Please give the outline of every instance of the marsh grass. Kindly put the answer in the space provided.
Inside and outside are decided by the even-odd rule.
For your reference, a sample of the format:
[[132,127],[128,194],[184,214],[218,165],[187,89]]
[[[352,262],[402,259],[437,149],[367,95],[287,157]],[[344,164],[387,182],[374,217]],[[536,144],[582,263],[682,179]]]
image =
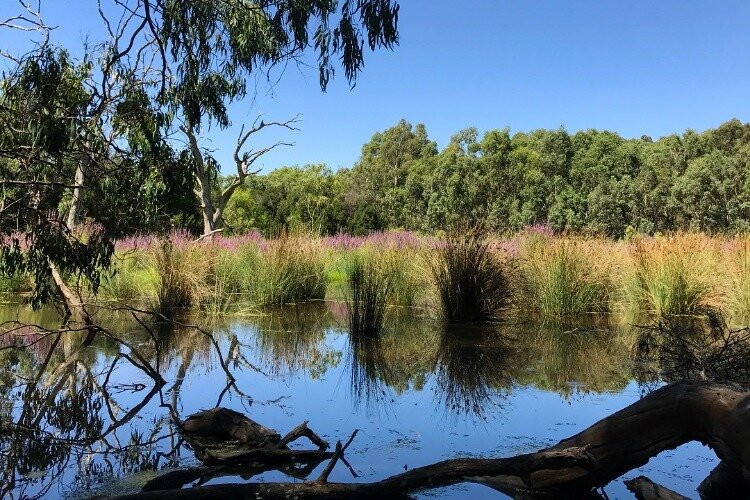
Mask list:
[[256,246],[248,245],[241,248],[232,250],[220,249],[212,249],[207,254],[208,264],[207,273],[203,280],[204,284],[201,296],[201,308],[210,314],[216,315],[235,312],[243,302],[248,302],[252,294],[253,275],[258,271],[259,255]]
[[[374,259],[388,274],[387,307],[435,307],[447,322],[479,321],[494,318],[506,304],[522,313],[537,312],[556,323],[583,313],[622,312],[634,318],[643,315],[701,314],[708,307],[721,309],[735,324],[750,322],[750,236],[727,236],[681,233],[650,238],[636,237],[627,241],[559,235],[537,231],[522,232],[509,239],[489,239],[479,231],[465,231],[452,234],[442,241],[423,237],[422,244],[398,245],[375,238],[337,246],[327,240],[306,235],[283,235],[270,241],[257,237],[220,238],[196,242],[184,233],[174,232],[166,243],[153,237],[142,237],[135,245],[121,244],[110,273],[103,273],[100,296],[106,299],[149,301],[162,312],[188,307],[198,307],[212,315],[257,313],[259,306],[302,302],[321,299],[345,300],[351,295],[350,282],[352,266]],[[29,277],[0,278],[0,294],[13,300],[33,287]]]
[[412,249],[382,249],[370,245],[355,249],[351,249],[335,252],[326,252],[326,273],[328,277],[328,298],[336,300],[346,300],[349,288],[348,279],[354,261],[372,258],[372,254],[377,253],[383,255],[381,261],[388,262],[392,291],[389,295],[388,306],[407,307],[421,306],[427,300],[426,291],[429,287],[428,271],[423,266],[424,261],[419,252]]
[[727,308],[734,322],[750,325],[750,235],[736,238],[727,243],[724,253],[724,258],[727,264],[725,272],[725,288],[727,292]]
[[153,290],[150,281],[150,277],[154,272],[144,260],[140,259],[138,255],[118,255],[115,259],[109,271],[102,274],[100,289],[103,297],[119,300],[137,300],[149,295]]
[[17,273],[10,276],[0,275],[0,295],[17,296],[22,294],[29,293],[33,290],[33,281],[26,273]]
[[261,253],[258,269],[255,278],[255,288],[254,293],[257,303],[263,305],[270,305],[292,303],[313,300],[321,300],[325,298],[327,283],[327,276],[321,249],[319,243],[311,239],[298,236],[283,236],[267,244],[268,248]]
[[595,264],[594,249],[599,246],[595,240],[578,240],[543,238],[528,243],[523,252],[520,290],[522,308],[539,311],[544,316],[555,317],[605,311],[609,309],[610,288],[607,269],[602,269],[601,264]]
[[720,306],[719,287],[719,276],[716,260],[717,256],[714,243],[704,235],[694,234],[676,234],[672,236],[635,240],[630,249],[630,276],[624,280],[624,297],[631,307],[652,312],[659,316],[670,315],[697,314],[707,309]]
[[350,334],[354,337],[374,337],[382,334],[388,304],[394,289],[394,270],[395,264],[392,258],[367,252],[356,255],[351,261],[347,269],[346,278],[347,287],[345,300]]
[[203,253],[204,247],[194,244],[175,244],[167,239],[149,250],[153,265],[153,285],[155,293],[154,309],[168,317],[172,317],[178,309],[188,308],[193,305],[199,304],[204,288],[203,279],[206,273],[206,260]]
[[478,228],[469,228],[452,232],[437,248],[433,258],[428,261],[436,289],[443,320],[449,323],[481,321],[493,319],[510,296],[509,281],[502,262],[492,253],[486,234]]

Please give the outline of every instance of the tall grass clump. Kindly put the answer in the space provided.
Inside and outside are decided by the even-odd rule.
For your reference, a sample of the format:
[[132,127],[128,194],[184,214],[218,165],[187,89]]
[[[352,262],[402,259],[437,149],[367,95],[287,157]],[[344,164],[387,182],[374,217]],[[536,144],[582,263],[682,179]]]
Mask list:
[[416,252],[404,250],[392,250],[383,255],[383,260],[391,275],[391,292],[389,296],[389,305],[404,307],[410,307],[419,305],[424,297],[424,291],[429,285],[429,279],[425,277],[426,272],[420,267],[424,262]]
[[477,228],[463,228],[449,234],[446,239],[438,244],[434,256],[429,262],[433,279],[437,289],[438,300],[444,321],[451,323],[480,321],[494,318],[509,296],[509,282],[502,263],[491,251],[488,239],[483,231]]
[[117,257],[108,272],[102,274],[100,289],[105,297],[120,300],[128,300],[139,299],[148,294],[149,288],[149,277],[153,270],[149,268],[148,262],[138,254]]
[[188,243],[174,243],[168,239],[150,249],[153,265],[155,297],[154,309],[168,317],[173,316],[176,310],[189,307],[199,303],[203,292],[203,283],[206,261],[200,245]]
[[600,264],[595,265],[599,252],[594,251],[600,245],[595,241],[545,238],[531,242],[523,251],[521,281],[522,308],[539,311],[543,316],[556,317],[587,313],[606,311],[609,307],[609,282],[606,269],[601,269]]
[[210,248],[207,257],[208,266],[202,289],[201,308],[208,313],[216,315],[230,312],[244,302],[250,301],[252,297],[252,284],[258,270],[260,257],[257,247],[249,244],[234,248],[217,248],[209,243]]
[[725,244],[724,255],[726,263],[726,276],[725,285],[727,292],[727,306],[733,321],[741,322],[745,324],[750,324],[750,236],[743,236],[729,241]]
[[277,239],[268,243],[267,249],[261,252],[258,269],[255,279],[255,296],[258,303],[264,305],[292,303],[303,301],[324,299],[327,285],[327,278],[321,249],[318,242],[300,237],[281,236]]
[[630,278],[625,281],[624,295],[629,305],[661,315],[675,315],[699,313],[710,307],[717,307],[718,273],[714,241],[704,235],[694,234],[677,234],[670,236],[635,240],[630,248],[631,266]]
[[393,275],[394,261],[390,259],[370,253],[360,253],[353,258],[348,267],[346,274],[346,303],[349,328],[352,337],[375,337],[382,332],[387,307],[393,291]]

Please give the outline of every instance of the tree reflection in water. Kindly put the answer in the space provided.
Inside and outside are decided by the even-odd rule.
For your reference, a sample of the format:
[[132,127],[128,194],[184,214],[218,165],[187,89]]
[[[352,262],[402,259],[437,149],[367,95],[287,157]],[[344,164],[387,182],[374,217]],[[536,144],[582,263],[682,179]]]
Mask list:
[[[155,384],[149,389],[145,385],[111,386],[107,382],[120,356],[115,356],[110,369],[103,373],[94,373],[91,369],[98,350],[113,348],[104,337],[96,346],[81,347],[83,332],[73,329],[53,330],[10,322],[2,325],[3,348],[0,352],[0,361],[6,368],[1,386],[0,449],[3,465],[0,474],[0,497],[38,498],[48,494],[72,462],[77,465],[79,486],[86,487],[99,476],[114,474],[123,475],[154,466],[158,459],[153,446],[164,422],[154,422],[152,435],[117,432],[135,417],[159,392],[160,384]],[[116,392],[129,394],[136,404],[127,409],[115,396]]]
[[[315,380],[317,391],[337,390],[322,374],[337,367],[350,386],[352,403],[366,406],[369,419],[379,407],[399,411],[399,395],[409,393],[404,401],[430,403],[450,417],[480,419],[492,414],[512,390],[525,386],[556,393],[566,400],[592,393],[623,390],[635,375],[640,383],[659,382],[667,373],[658,366],[647,376],[633,369],[632,352],[639,339],[630,329],[620,329],[603,319],[588,323],[578,318],[573,325],[534,322],[445,327],[433,320],[414,316],[414,311],[391,315],[381,336],[356,336],[344,331],[329,304],[313,304],[268,311],[265,315],[230,324],[214,321],[210,332],[182,324],[160,324],[142,316],[143,326],[132,319],[112,318],[112,330],[123,333],[121,338],[102,332],[90,347],[81,346],[86,335],[85,328],[61,330],[51,321],[37,319],[44,326],[24,328],[19,320],[0,325],[0,416],[0,496],[29,498],[87,492],[116,477],[138,475],[129,483],[147,484],[160,470],[182,467],[194,460],[192,451],[184,446],[175,424],[186,406],[206,408],[230,399],[248,408],[251,399],[239,391],[228,373],[261,372],[274,384]],[[168,472],[150,484],[182,486],[186,482],[206,482],[222,475],[251,476],[268,469],[204,468]],[[190,383],[213,371],[214,393],[183,394]],[[277,469],[293,477],[304,477],[316,464],[285,464]],[[227,373],[226,387],[214,386]],[[162,375],[169,380],[162,388],[159,380]],[[23,324],[33,323],[34,318],[24,318]],[[345,351],[347,364],[339,365]],[[191,321],[210,321],[205,316]],[[285,377],[301,371],[302,376]]]
[[[48,495],[61,496],[63,488],[88,492],[100,479],[130,475],[137,472],[176,466],[182,441],[177,437],[176,424],[179,387],[193,360],[198,357],[210,364],[211,335],[192,328],[165,328],[156,323],[149,326],[131,310],[131,322],[123,321],[123,314],[118,312],[117,329],[126,333],[122,338],[96,323],[88,315],[86,322],[57,327],[46,321],[44,326],[17,319],[0,324],[0,362],[5,368],[0,379],[0,498],[40,498]],[[175,381],[171,406],[161,393],[165,382],[161,374],[173,369],[167,365],[179,362]],[[148,405],[169,406],[170,411],[157,412],[149,424],[143,425],[141,413]],[[66,485],[61,478],[73,469],[78,473]]]
[[325,303],[317,302],[313,303],[292,305],[269,309],[266,314],[254,319],[253,323],[257,347],[263,365],[268,368],[270,374],[276,375],[295,372],[299,370],[306,370],[312,379],[319,379],[329,368],[339,365],[342,353],[325,344],[325,336],[330,327],[331,320]]

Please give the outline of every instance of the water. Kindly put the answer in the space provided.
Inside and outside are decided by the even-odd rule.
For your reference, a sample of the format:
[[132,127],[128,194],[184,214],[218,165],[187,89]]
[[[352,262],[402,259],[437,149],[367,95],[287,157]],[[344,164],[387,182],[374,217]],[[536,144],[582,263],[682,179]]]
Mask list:
[[[100,321],[121,336],[155,367],[156,361],[167,384],[158,392],[151,378],[120,355],[131,350],[100,334],[93,346],[79,351],[83,333],[67,334],[59,342],[36,392],[26,392],[24,382],[33,379],[55,337],[35,334],[18,337],[34,346],[25,350],[0,349],[0,422],[23,422],[24,431],[0,433],[0,487],[7,497],[81,498],[93,495],[135,492],[163,470],[200,465],[177,435],[168,407],[170,403],[182,417],[217,404],[243,412],[255,420],[284,434],[303,420],[328,442],[345,441],[355,428],[360,430],[346,456],[358,477],[339,462],[329,481],[371,481],[447,458],[463,456],[508,456],[550,446],[639,399],[660,382],[631,362],[632,332],[603,322],[580,321],[568,326],[546,326],[533,322],[511,322],[490,327],[444,328],[434,321],[411,314],[394,318],[380,341],[353,341],[345,330],[341,304],[329,303],[287,308],[254,317],[220,323],[203,318],[189,319],[210,329],[237,383],[227,388],[227,378],[210,339],[196,329],[154,327],[161,355],[152,346],[149,333],[125,314],[99,311]],[[685,495],[696,498],[695,488],[718,462],[712,451],[695,442],[661,455],[604,488],[609,498],[631,498],[621,480],[642,474]],[[497,498],[497,492],[478,485],[459,485],[418,495],[425,498]],[[0,318],[20,320],[54,328],[58,321],[54,312],[35,313],[10,305],[0,309]],[[302,481],[283,472],[271,470],[254,475],[253,480]],[[248,480],[248,474],[229,471],[228,475],[206,479],[205,484]],[[308,476],[315,479],[325,464],[319,464]]]

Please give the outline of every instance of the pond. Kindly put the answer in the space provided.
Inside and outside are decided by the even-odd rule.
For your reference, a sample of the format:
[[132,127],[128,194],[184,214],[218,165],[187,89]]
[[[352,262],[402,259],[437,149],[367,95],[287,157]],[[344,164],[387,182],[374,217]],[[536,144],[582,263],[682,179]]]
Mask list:
[[[27,349],[0,349],[0,421],[21,423],[10,433],[6,424],[0,427],[1,496],[12,498],[80,498],[136,492],[153,478],[171,469],[200,465],[180,438],[170,417],[170,403],[181,417],[218,404],[247,414],[252,419],[283,434],[307,419],[311,428],[329,442],[345,441],[355,428],[360,430],[345,456],[352,469],[339,462],[330,477],[330,481],[371,481],[447,458],[463,456],[505,456],[534,451],[579,432],[600,419],[632,403],[662,383],[632,359],[633,330],[606,318],[588,319],[556,326],[525,319],[484,326],[445,327],[415,311],[392,316],[381,339],[357,340],[349,337],[342,303],[330,302],[287,307],[240,319],[189,318],[212,332],[219,352],[206,334],[194,328],[150,326],[159,346],[158,352],[149,342],[150,334],[128,315],[101,310],[99,318],[160,371],[167,383],[159,392],[149,376],[118,354],[130,350],[100,334],[89,348],[79,349],[84,333],[68,333],[54,346],[54,337],[21,330],[14,341],[32,345]],[[719,462],[713,452],[696,442],[660,455],[604,488],[609,498],[632,498],[621,480],[642,474],[684,495],[696,497],[696,487]],[[247,471],[205,479],[205,484],[246,481],[302,481],[305,473],[315,479],[326,464],[321,462],[311,471],[271,470],[253,475]],[[2,306],[0,319],[57,327],[60,321],[54,311],[33,312],[21,306]],[[479,485],[463,484],[416,495],[423,498],[498,498],[498,492]],[[50,348],[54,347],[47,370],[34,391],[26,390],[26,382],[34,379]],[[237,381],[229,386],[218,352]]]

